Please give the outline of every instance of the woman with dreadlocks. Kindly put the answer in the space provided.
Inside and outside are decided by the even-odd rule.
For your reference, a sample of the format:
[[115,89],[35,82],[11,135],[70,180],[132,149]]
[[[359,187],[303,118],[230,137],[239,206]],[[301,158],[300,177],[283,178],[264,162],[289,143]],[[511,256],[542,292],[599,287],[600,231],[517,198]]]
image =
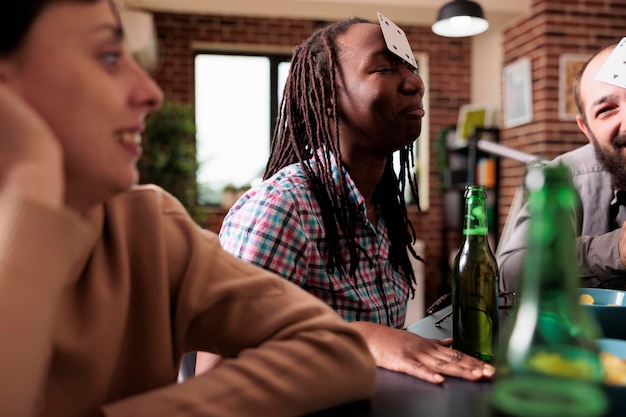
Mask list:
[[[412,147],[422,128],[424,85],[414,68],[387,49],[381,26],[354,17],[320,29],[295,50],[281,105],[281,110],[263,183],[252,189],[234,205],[223,222],[220,237],[223,247],[238,257],[280,274],[325,301],[362,333],[377,361],[378,366],[405,373],[435,383],[442,383],[444,374],[470,379],[492,377],[493,367],[449,348],[451,340],[440,341],[424,338],[403,330],[408,298],[413,294],[415,279],[409,256],[420,259],[412,249],[415,233],[407,215],[404,196],[406,183],[417,202],[417,189],[414,176],[408,176],[412,163]],[[399,150],[401,166],[400,181],[393,170],[393,153]],[[199,354],[198,371],[203,370],[208,356]]]

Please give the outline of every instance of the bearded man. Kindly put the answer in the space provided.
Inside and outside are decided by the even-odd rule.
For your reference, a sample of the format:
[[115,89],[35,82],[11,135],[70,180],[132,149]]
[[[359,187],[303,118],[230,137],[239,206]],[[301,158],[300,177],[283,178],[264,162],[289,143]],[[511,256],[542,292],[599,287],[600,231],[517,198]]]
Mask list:
[[[576,233],[577,267],[582,279],[581,286],[626,289],[626,89],[607,82],[597,80],[596,76],[617,46],[616,43],[601,50],[591,57],[581,69],[574,83],[574,97],[578,108],[577,125],[590,141],[586,145],[555,158],[550,164],[564,163],[570,168],[573,183],[580,195],[580,204],[572,218]],[[497,258],[500,269],[501,290],[518,292],[523,263],[526,252],[526,237],[530,215],[526,204],[515,219],[510,238],[504,245]]]

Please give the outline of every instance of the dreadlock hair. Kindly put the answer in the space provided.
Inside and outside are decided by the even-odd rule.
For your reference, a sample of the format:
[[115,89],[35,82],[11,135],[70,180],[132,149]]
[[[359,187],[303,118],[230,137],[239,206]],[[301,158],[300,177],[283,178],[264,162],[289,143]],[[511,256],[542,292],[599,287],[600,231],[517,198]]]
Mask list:
[[[354,214],[358,208],[348,199],[348,188],[341,159],[337,102],[336,71],[338,56],[337,38],[346,32],[352,25],[371,22],[361,18],[356,17],[333,23],[317,31],[296,48],[291,63],[291,67],[285,86],[278,119],[272,138],[271,152],[263,179],[269,178],[285,166],[299,162],[322,211],[322,217],[326,231],[325,240],[328,248],[327,273],[333,273],[336,269],[341,277],[354,276],[359,262],[359,253],[364,253],[373,266],[373,261],[355,239],[356,224]],[[400,183],[393,168],[393,155],[389,156],[381,179],[374,193],[374,201],[378,202],[380,211],[388,228],[390,243],[390,262],[395,270],[401,269],[406,277],[413,297],[414,293],[415,277],[408,253],[418,260],[423,261],[415,252],[412,245],[416,240],[414,227],[408,219],[404,195],[407,176],[412,195],[420,209],[415,174],[410,175],[413,162],[413,145],[400,149],[401,179]],[[333,181],[331,162],[333,155],[339,170],[339,185]],[[346,243],[350,259],[343,259],[340,243],[343,237]]]

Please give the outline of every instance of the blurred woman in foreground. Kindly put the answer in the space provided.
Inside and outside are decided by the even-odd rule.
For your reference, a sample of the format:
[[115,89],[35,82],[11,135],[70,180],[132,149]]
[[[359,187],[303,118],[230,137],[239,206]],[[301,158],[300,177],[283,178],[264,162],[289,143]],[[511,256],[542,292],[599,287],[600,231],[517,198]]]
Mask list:
[[[292,416],[367,397],[374,388],[375,366],[362,338],[328,307],[293,284],[224,253],[215,235],[199,228],[172,196],[155,186],[135,186],[145,116],[162,104],[162,92],[124,49],[124,35],[112,3],[107,0],[19,0],[0,13],[0,287],[0,416],[144,416],[155,415]],[[203,349],[226,358],[213,372],[177,385],[175,381],[182,354]]]

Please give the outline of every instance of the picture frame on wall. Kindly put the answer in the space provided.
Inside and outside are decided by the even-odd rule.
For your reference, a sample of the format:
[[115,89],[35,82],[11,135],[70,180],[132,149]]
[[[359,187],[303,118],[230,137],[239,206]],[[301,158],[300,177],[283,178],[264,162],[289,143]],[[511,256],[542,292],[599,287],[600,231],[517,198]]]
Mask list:
[[583,64],[592,56],[589,54],[561,54],[559,57],[559,89],[558,112],[559,120],[566,121],[574,121],[578,112],[574,98],[573,89],[573,85],[575,78]]
[[493,126],[494,110],[493,106],[478,104],[467,104],[461,106],[459,112],[456,131],[452,147],[457,147],[466,145],[475,128],[480,127],[489,127]]
[[531,122],[533,118],[532,87],[532,83],[531,62],[530,58],[522,58],[504,67],[503,72],[503,92],[504,96],[503,105],[503,123],[505,128],[510,128],[522,125]]

